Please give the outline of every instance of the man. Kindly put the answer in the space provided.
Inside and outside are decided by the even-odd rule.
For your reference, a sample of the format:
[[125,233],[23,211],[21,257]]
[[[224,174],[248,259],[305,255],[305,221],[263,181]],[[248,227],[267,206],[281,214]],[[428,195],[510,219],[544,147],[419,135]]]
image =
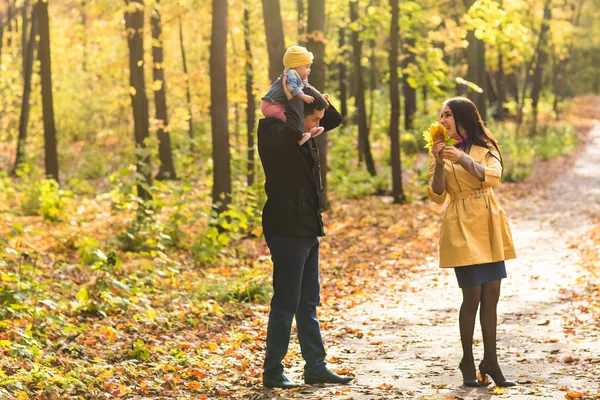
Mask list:
[[311,87],[303,88],[304,93],[314,97],[315,101],[307,105],[298,97],[292,97],[283,81],[283,87],[288,99],[285,122],[277,118],[265,118],[259,121],[258,134],[258,148],[266,179],[265,190],[268,198],[263,211],[263,230],[274,264],[273,285],[274,290],[268,324],[263,377],[263,387],[291,388],[299,386],[284,375],[282,361],[288,350],[293,317],[296,316],[298,337],[305,362],[304,379],[306,384],[327,383],[349,383],[352,377],[337,375],[326,367],[324,347],[315,308],[320,301],[319,267],[319,237],[324,235],[322,217],[322,190],[318,150],[314,141],[310,139],[302,145],[297,144],[305,131],[315,135],[320,133],[319,124],[326,131],[336,128],[341,122],[341,116],[318,91]]

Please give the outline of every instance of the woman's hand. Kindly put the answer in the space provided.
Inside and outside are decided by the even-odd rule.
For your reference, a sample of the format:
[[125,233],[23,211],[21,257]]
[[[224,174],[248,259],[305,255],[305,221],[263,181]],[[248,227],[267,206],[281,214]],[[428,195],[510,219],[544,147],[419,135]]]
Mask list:
[[458,162],[458,161],[462,155],[462,153],[460,150],[453,146],[445,146],[440,153],[442,158],[445,159],[449,160],[454,163]]
[[284,72],[281,77],[282,82],[282,86],[284,93],[289,101],[290,100],[294,97],[293,96],[289,91],[287,88],[287,76]]
[[433,147],[432,148],[432,153],[436,161],[436,163],[440,164],[443,163],[443,158],[442,160],[441,152],[444,148],[445,144],[443,140],[439,140],[435,142]]

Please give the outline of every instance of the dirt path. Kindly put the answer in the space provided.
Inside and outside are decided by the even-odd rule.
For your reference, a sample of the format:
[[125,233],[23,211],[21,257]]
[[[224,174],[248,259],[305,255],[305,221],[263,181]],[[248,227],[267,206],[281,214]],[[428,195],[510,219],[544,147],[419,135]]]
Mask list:
[[[506,376],[521,383],[518,387],[507,389],[503,397],[514,399],[544,398],[565,399],[566,387],[575,392],[589,393],[586,398],[600,398],[600,337],[564,325],[563,317],[570,312],[570,304],[560,292],[575,284],[576,251],[570,249],[569,242],[584,234],[600,210],[600,123],[590,133],[590,143],[578,157],[573,168],[536,196],[517,201],[505,207],[511,221],[518,259],[507,262],[509,279],[504,280],[499,310],[498,344],[500,361]],[[433,260],[420,271],[413,271],[413,292],[388,293],[386,297],[362,305],[347,316],[347,325],[366,336],[342,341],[333,351],[348,352],[344,364],[352,365],[357,375],[356,383],[344,395],[360,399],[406,398],[423,399],[483,399],[492,397],[491,389],[460,387],[461,376],[457,368],[461,355],[457,317],[461,296],[452,270],[439,270]],[[478,325],[475,332],[476,361],[482,357],[481,331]]]

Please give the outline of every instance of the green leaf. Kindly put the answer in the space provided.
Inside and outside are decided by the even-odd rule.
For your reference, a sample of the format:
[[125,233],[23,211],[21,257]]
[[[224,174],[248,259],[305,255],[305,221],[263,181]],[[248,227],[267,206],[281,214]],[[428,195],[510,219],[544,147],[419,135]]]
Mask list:
[[87,288],[83,287],[78,291],[76,297],[79,301],[84,302],[84,303],[89,301],[89,292]]

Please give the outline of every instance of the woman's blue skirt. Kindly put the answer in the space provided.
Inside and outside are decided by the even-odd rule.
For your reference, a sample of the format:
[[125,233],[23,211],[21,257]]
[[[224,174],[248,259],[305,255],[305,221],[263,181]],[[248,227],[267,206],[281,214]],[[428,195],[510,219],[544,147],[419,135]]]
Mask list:
[[507,277],[506,269],[504,261],[495,262],[482,264],[477,264],[469,266],[457,267],[454,268],[459,286],[461,288],[470,288],[484,283],[502,279]]

